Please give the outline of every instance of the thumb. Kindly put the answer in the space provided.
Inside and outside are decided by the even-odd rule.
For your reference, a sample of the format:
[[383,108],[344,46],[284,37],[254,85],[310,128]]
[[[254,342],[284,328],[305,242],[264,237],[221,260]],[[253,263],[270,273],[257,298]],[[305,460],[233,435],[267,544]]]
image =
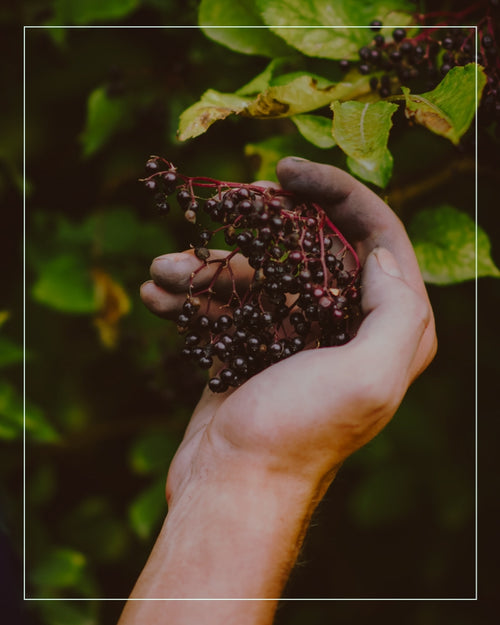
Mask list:
[[385,248],[377,247],[368,256],[363,270],[362,281],[362,305],[365,316],[355,340],[365,351],[366,355],[375,360],[373,366],[379,366],[382,359],[394,373],[399,369],[401,373],[408,372],[411,379],[416,375],[419,365],[414,363],[425,328],[431,323],[432,315],[428,300],[409,286],[403,278],[403,274],[395,257]]

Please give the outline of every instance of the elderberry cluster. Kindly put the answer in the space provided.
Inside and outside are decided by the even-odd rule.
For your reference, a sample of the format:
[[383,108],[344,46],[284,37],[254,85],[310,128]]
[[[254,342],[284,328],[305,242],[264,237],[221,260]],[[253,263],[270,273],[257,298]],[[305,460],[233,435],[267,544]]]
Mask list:
[[[238,386],[267,367],[308,347],[338,346],[346,343],[354,336],[360,317],[359,261],[354,251],[320,206],[299,200],[284,190],[253,185],[223,182],[207,178],[181,176],[171,163],[155,155],[147,161],[148,176],[142,180],[148,189],[154,191],[157,210],[167,214],[174,195],[187,220],[194,223],[200,210],[204,211],[216,225],[215,230],[201,228],[194,251],[201,264],[192,274],[186,299],[177,320],[178,329],[184,336],[183,354],[204,369],[218,369],[209,380],[209,388],[216,393]],[[243,290],[238,288],[232,264],[237,253],[243,255],[254,272],[249,283]],[[212,258],[208,245],[214,233],[221,231],[230,249],[224,257]],[[223,278],[232,286],[225,302],[214,299],[216,282]],[[195,284],[198,273],[212,264],[214,272],[209,284],[197,288]]]
[[[500,66],[498,59],[499,20],[497,14],[499,1],[478,3],[476,8],[484,13],[476,19],[477,26],[477,54],[476,50],[476,32],[473,28],[461,27],[447,28],[432,24],[433,18],[441,17],[446,18],[448,24],[462,24],[476,7],[472,6],[456,13],[445,14],[440,11],[426,15],[416,15],[416,21],[422,23],[418,33],[415,28],[410,32],[403,28],[395,28],[390,32],[382,31],[383,25],[380,20],[374,20],[370,25],[371,30],[375,33],[370,44],[359,49],[359,59],[354,64],[362,75],[370,75],[370,87],[382,98],[388,97],[399,91],[400,85],[433,90],[443,77],[455,66],[463,66],[469,63],[477,63],[483,67],[487,78],[487,83],[482,98],[479,119],[483,125],[500,121]],[[340,68],[346,72],[352,64],[347,60],[340,60]]]

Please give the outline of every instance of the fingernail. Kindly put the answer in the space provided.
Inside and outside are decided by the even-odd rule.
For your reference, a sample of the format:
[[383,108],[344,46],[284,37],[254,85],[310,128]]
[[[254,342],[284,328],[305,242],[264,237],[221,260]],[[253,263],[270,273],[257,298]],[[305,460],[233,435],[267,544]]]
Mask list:
[[393,277],[398,278],[402,278],[402,274],[399,266],[396,260],[392,254],[388,250],[384,248],[378,248],[373,252],[376,257],[380,267],[385,273]]
[[169,254],[165,254],[157,257],[153,260],[153,264],[157,266],[161,266],[164,271],[167,269],[176,270],[181,270],[182,272],[183,267],[190,268],[191,264],[191,258],[182,253],[171,253]]
[[296,162],[310,162],[309,160],[301,157],[291,156],[290,159]]

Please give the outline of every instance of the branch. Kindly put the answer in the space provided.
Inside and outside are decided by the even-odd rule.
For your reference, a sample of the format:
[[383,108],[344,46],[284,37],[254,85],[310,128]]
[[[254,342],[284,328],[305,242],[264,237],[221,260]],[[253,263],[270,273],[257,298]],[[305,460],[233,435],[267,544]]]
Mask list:
[[[446,184],[458,174],[472,174],[475,170],[476,164],[473,158],[462,158],[451,162],[448,166],[440,170],[434,174],[411,184],[396,188],[389,192],[387,200],[388,204],[393,208],[396,213],[400,214],[404,206],[410,202],[423,196]],[[493,174],[492,170],[485,171],[481,167],[481,173],[488,173]]]

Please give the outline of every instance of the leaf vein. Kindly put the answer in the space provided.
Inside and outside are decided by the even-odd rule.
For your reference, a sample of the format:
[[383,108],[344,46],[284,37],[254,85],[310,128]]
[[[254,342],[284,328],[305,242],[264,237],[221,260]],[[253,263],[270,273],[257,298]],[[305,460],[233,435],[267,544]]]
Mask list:
[[431,108],[435,112],[446,120],[450,127],[453,127],[453,122],[445,112],[431,101],[421,95],[417,95],[411,94],[410,98],[415,101],[419,101],[425,104]]
[[369,106],[369,105],[368,101],[363,108],[360,118],[360,132],[362,144],[363,152],[366,146],[366,140],[364,130],[364,126],[365,116]]

